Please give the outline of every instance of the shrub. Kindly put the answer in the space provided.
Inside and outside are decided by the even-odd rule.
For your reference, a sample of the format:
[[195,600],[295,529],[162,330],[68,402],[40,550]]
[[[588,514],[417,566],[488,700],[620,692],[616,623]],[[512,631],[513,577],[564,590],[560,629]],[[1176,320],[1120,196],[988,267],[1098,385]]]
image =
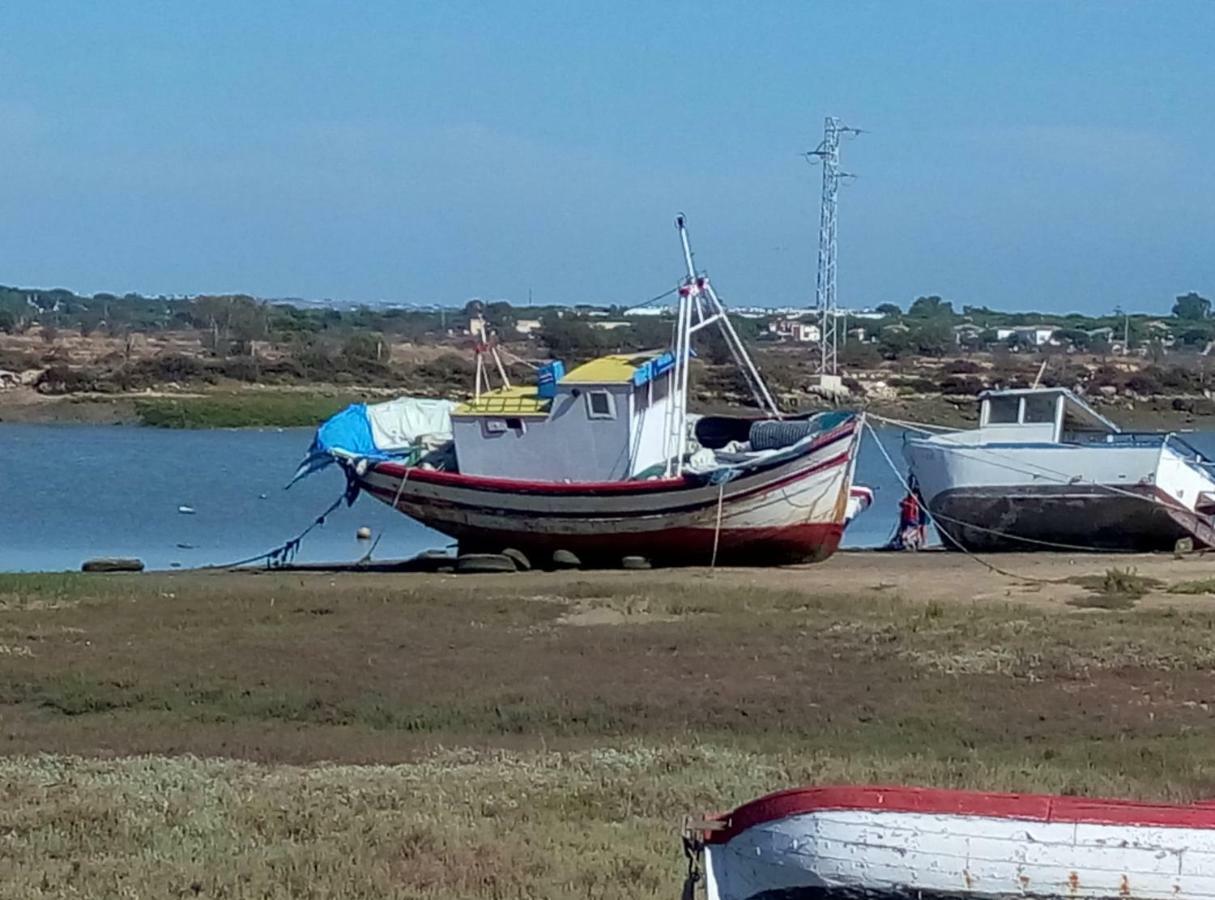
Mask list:
[[1135,372],[1126,379],[1126,388],[1133,392],[1144,395],[1158,394],[1162,392],[1163,388],[1159,380],[1149,371]]
[[971,375],[979,373],[983,371],[983,367],[972,361],[968,360],[952,360],[943,366],[943,370],[946,374],[961,375]]
[[940,387],[941,394],[950,395],[976,395],[985,389],[986,385],[982,379],[973,375],[953,375],[944,379]]
[[63,365],[56,365],[49,368],[40,375],[34,384],[39,393],[58,395],[93,390],[96,385],[96,373],[85,369],[76,369]]

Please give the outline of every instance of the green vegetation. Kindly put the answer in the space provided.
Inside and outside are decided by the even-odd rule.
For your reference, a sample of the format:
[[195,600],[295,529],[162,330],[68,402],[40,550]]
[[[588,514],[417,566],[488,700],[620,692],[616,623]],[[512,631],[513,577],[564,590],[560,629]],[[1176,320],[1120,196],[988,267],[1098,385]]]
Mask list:
[[136,414],[141,424],[158,427],[193,429],[250,427],[312,427],[361,397],[353,395],[320,394],[298,391],[246,391],[238,393],[214,393],[193,397],[164,397],[140,398],[135,401]]
[[[562,899],[671,897],[683,876],[678,831],[682,814],[721,810],[773,789],[801,783],[888,782],[1187,800],[1211,794],[1209,680],[1215,665],[1215,610],[1209,607],[1079,612],[1068,607],[901,597],[847,577],[853,588],[827,590],[800,572],[520,574],[504,578],[329,574],[0,575],[0,702],[5,710],[2,896],[421,897],[435,900],[541,896]],[[1094,576],[1119,588],[1149,585],[1132,571]]]
[[1094,594],[1090,597],[1073,599],[1071,605],[1083,608],[1128,609],[1134,606],[1135,601],[1152,591],[1164,587],[1163,582],[1159,579],[1141,575],[1132,566],[1125,569],[1114,567],[1109,569],[1102,575],[1088,575],[1071,577],[1070,582],[1087,588]]

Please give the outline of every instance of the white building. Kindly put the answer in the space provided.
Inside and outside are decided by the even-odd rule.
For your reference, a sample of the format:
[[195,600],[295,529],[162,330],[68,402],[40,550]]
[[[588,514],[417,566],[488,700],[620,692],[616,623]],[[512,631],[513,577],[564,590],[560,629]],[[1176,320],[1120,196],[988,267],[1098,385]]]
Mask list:
[[1036,325],[1034,326],[1024,326],[1002,327],[996,329],[996,338],[1000,341],[1006,341],[1014,336],[1018,336],[1034,346],[1042,346],[1052,342],[1053,337],[1057,329],[1056,326]]
[[797,342],[816,342],[820,340],[821,334],[820,327],[817,323],[804,321],[799,319],[786,317],[778,319],[769,324],[769,331],[783,340],[789,340]]
[[515,323],[515,331],[521,335],[530,336],[540,331],[542,327],[541,319],[518,319]]

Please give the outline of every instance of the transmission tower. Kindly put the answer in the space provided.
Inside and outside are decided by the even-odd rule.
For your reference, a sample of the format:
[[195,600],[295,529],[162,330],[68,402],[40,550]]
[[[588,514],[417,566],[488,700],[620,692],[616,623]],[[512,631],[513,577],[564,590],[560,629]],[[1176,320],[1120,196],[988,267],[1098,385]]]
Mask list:
[[836,117],[826,117],[825,122],[824,137],[817,149],[809,152],[807,158],[816,157],[821,161],[823,170],[816,297],[820,320],[820,355],[818,375],[836,375],[838,341],[837,334],[836,267],[837,253],[837,202],[839,185],[842,178],[851,177],[848,173],[841,172],[839,166],[839,143],[843,134],[860,134],[860,129],[847,127]]

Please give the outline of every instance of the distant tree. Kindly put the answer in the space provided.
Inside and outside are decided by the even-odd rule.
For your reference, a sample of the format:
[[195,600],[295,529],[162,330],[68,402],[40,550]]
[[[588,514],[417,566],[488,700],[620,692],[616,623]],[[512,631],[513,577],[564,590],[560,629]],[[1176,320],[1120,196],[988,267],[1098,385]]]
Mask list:
[[1211,340],[1213,333],[1211,325],[1207,323],[1197,323],[1178,332],[1177,339],[1180,344],[1192,347],[1196,346],[1203,347]]
[[909,353],[914,348],[910,332],[899,329],[887,328],[880,333],[878,341],[878,350],[884,359],[897,359]]
[[513,331],[516,321],[516,316],[513,308],[509,302],[499,301],[489,303],[485,308],[485,317],[489,325],[501,334]]
[[936,295],[917,297],[908,310],[908,316],[914,318],[952,318],[955,314],[951,303]]
[[910,331],[911,344],[918,353],[928,356],[940,357],[949,351],[955,344],[952,330],[948,324],[942,321],[929,321]]
[[1036,345],[1033,339],[1027,335],[1015,332],[1007,338],[1006,343],[1009,350],[1016,351],[1030,351],[1035,349]]
[[1191,291],[1185,294],[1177,296],[1176,301],[1172,309],[1173,316],[1185,320],[1201,320],[1210,317],[1212,302],[1195,292]]
[[6,309],[0,309],[0,332],[7,334],[12,334],[16,328],[17,324],[17,319],[14,313]]
[[1064,328],[1055,332],[1055,338],[1079,350],[1087,348],[1091,342],[1091,338],[1086,331],[1079,329]]
[[53,323],[46,323],[41,326],[40,332],[42,340],[48,344],[52,344],[57,340],[59,333],[58,329]]
[[586,322],[571,316],[561,316],[555,311],[550,311],[541,317],[541,335],[551,354],[556,358],[572,361],[587,359],[595,355],[603,344],[600,334]]
[[875,312],[880,313],[886,316],[901,316],[902,312],[901,308],[897,304],[891,303],[884,303],[879,305],[875,308]]

